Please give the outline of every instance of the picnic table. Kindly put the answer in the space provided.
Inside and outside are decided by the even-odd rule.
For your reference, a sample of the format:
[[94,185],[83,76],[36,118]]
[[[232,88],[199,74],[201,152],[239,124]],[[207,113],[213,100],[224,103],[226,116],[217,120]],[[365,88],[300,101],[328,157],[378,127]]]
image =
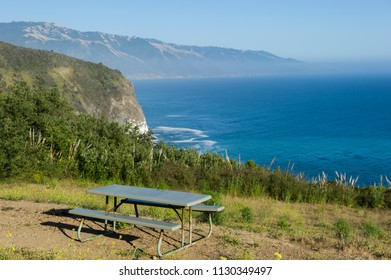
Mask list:
[[[78,239],[83,242],[93,238],[81,239],[81,232],[83,224],[85,218],[97,218],[105,221],[105,229],[107,232],[107,221],[113,221],[113,230],[99,236],[112,233],[116,231],[116,222],[122,222],[132,224],[136,226],[142,226],[160,230],[160,233],[157,246],[157,254],[162,257],[190,246],[201,240],[210,236],[212,232],[212,214],[223,210],[224,206],[214,206],[201,204],[213,198],[209,195],[158,189],[132,186],[128,186],[113,184],[115,185],[106,186],[90,189],[86,192],[93,194],[105,196],[105,202],[106,204],[105,211],[100,211],[82,208],[74,208],[68,212],[82,217],[78,231]],[[174,210],[178,216],[181,224],[143,218],[140,218],[138,208],[139,205],[155,207],[170,208]],[[209,216],[209,233],[196,241],[193,241],[193,220],[192,216],[194,211],[207,213]],[[181,245],[175,249],[163,254],[161,251],[161,247],[164,231],[173,231],[181,229]],[[117,210],[124,204],[134,204],[135,216],[118,214]],[[185,213],[188,212],[188,222],[189,242],[185,243]],[[110,207],[110,197],[112,197],[113,205]]]

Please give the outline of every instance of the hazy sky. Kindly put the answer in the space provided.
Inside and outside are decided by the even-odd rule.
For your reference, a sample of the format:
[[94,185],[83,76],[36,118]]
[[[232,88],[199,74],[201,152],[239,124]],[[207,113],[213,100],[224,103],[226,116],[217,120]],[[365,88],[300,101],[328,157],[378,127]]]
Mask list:
[[340,61],[370,61],[391,60],[391,0],[239,0],[235,1],[225,0],[159,0],[107,0],[57,0],[0,0],[0,22],[23,21],[44,21],[83,31],[100,31],[108,33],[158,39],[166,42],[190,45],[227,47],[231,48],[269,51],[283,57],[289,57],[309,62]]

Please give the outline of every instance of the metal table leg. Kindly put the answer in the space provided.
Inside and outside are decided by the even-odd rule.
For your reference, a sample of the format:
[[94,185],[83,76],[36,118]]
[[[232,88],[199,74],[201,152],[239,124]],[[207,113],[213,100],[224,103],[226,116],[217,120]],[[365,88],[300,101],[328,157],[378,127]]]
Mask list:
[[193,227],[192,222],[192,207],[189,207],[189,244],[192,244],[192,225]]
[[181,225],[182,235],[181,239],[182,247],[184,247],[185,243],[185,234],[184,229],[185,231],[184,227],[185,221],[184,213],[185,209],[183,208],[182,207],[181,220]]

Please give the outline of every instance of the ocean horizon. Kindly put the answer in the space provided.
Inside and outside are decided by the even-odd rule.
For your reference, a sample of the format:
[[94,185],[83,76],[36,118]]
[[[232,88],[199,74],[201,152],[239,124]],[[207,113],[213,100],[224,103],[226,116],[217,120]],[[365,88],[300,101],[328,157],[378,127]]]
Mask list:
[[337,172],[358,180],[357,185],[378,185],[382,181],[386,186],[386,176],[391,179],[391,78],[386,75],[356,75],[328,76],[281,76],[233,78],[186,79],[133,81],[139,102],[143,109],[149,128],[153,131],[156,138],[179,147],[192,147],[201,152],[216,152],[222,156],[243,162],[251,160],[260,165],[288,170],[296,174],[302,173],[309,180],[323,173],[327,174],[328,180],[334,180]]

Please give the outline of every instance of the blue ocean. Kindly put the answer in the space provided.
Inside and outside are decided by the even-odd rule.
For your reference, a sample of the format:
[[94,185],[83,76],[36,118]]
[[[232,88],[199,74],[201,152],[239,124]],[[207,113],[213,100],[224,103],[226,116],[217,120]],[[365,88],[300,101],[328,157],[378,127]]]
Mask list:
[[391,181],[391,76],[321,76],[193,79],[154,80],[134,81],[138,100],[144,111],[149,126],[153,131],[157,139],[179,146],[196,148],[201,152],[211,151],[241,162],[253,160],[258,164],[275,168],[288,169],[296,174],[303,173],[308,180],[325,172],[329,180],[334,180],[337,172],[353,178],[358,178],[358,185],[380,184],[381,179],[386,186],[386,175]]

